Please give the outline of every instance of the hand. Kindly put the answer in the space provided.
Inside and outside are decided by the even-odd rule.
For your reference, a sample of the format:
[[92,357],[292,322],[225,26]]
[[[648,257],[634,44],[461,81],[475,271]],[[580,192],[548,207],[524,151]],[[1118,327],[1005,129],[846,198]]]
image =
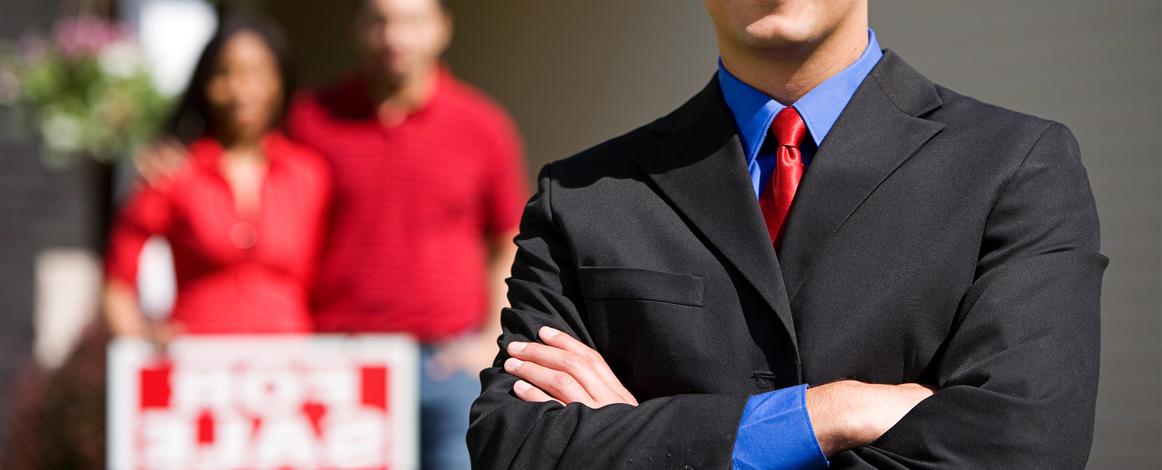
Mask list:
[[173,340],[185,334],[185,328],[179,323],[171,321],[147,319],[143,319],[139,325],[120,331],[111,331],[114,337],[131,338],[143,340],[151,344],[158,354],[164,356],[168,354],[169,347]]
[[466,336],[446,343],[439,346],[429,365],[429,372],[435,379],[445,379],[458,372],[463,372],[473,376],[478,375],[482,370],[491,366],[497,351],[497,336],[490,332]]
[[809,388],[806,395],[808,413],[822,450],[829,457],[846,450],[871,444],[877,440],[918,404],[934,393],[932,389],[918,384],[886,385],[870,384],[847,380]]
[[149,186],[156,186],[173,177],[185,164],[188,158],[188,153],[181,143],[173,139],[163,139],[139,151],[134,157],[134,163],[138,172]]
[[529,402],[543,402],[552,400],[561,403],[580,403],[595,409],[611,404],[619,403],[637,406],[638,402],[613,373],[600,354],[572,337],[550,327],[542,327],[537,334],[544,344],[533,342],[513,342],[508,345],[507,352],[511,357],[504,362],[506,372],[520,378],[514,385],[513,389],[517,397]]
[[147,320],[147,328],[145,338],[157,346],[163,352],[168,349],[171,342],[176,338],[183,335],[185,331],[183,325],[177,322],[161,320],[161,321]]

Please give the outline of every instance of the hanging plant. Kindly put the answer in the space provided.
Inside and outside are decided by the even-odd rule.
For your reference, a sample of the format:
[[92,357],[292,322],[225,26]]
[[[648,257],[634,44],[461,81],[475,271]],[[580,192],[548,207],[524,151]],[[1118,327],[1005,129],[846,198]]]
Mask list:
[[101,162],[109,162],[131,155],[136,148],[155,136],[167,107],[167,101],[157,90],[144,62],[144,54],[134,35],[119,25],[94,16],[81,16],[61,19],[54,25],[51,35],[27,35],[17,43],[4,45],[0,51],[0,104],[13,108],[23,125],[16,126],[39,135],[42,147],[40,155],[47,165],[58,168],[68,166],[79,158],[88,157]]

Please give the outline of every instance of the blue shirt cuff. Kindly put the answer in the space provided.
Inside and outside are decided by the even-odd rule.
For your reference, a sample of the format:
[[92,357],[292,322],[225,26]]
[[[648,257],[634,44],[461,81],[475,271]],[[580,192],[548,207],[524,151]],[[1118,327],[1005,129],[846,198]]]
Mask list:
[[785,469],[808,469],[827,468],[829,463],[816,438],[805,403],[807,385],[800,385],[751,396],[744,407],[733,451],[732,461],[734,470]]

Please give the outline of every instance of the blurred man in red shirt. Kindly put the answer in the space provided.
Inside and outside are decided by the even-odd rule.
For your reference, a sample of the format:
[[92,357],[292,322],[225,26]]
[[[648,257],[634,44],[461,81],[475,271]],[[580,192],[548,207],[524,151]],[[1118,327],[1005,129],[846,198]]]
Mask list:
[[336,175],[329,236],[314,289],[313,304],[317,329],[322,332],[356,333],[399,332],[412,334],[424,343],[421,390],[422,464],[424,468],[469,468],[464,437],[468,426],[468,408],[479,391],[478,372],[491,364],[499,331],[499,314],[506,301],[504,284],[516,249],[512,242],[526,197],[524,168],[518,134],[505,112],[481,93],[454,79],[439,59],[451,39],[451,18],[438,0],[361,0],[355,29],[362,54],[362,67],[333,85],[301,94],[291,106],[288,123],[290,135],[325,155]]

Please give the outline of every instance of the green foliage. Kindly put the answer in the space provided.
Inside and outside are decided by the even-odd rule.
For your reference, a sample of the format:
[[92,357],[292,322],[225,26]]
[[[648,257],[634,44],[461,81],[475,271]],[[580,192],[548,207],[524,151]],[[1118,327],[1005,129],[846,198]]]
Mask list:
[[[126,157],[157,134],[169,104],[167,99],[158,92],[144,63],[141,49],[129,34],[117,34],[117,26],[91,19],[69,19],[64,27],[59,24],[53,41],[35,37],[25,38],[21,44],[0,47],[0,104],[13,107],[22,118],[25,129],[39,135],[42,145],[41,157],[49,165],[55,167],[67,166],[80,157],[88,157],[107,162]],[[76,27],[81,22],[87,30]]]

